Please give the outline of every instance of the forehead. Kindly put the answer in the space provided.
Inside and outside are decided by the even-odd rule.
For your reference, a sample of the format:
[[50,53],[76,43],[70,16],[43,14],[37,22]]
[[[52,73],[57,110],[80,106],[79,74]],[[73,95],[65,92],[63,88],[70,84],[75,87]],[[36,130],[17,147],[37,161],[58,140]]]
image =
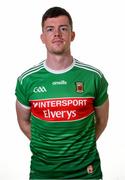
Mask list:
[[48,17],[44,23],[44,27],[51,26],[56,26],[65,25],[69,25],[69,20],[67,16],[59,16],[57,17],[49,18]]

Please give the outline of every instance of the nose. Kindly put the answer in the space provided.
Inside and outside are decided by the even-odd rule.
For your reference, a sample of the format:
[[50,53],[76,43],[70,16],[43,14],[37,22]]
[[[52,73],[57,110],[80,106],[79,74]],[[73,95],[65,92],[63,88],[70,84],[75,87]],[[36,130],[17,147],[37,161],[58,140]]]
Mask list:
[[58,37],[62,35],[60,29],[58,28],[59,29],[55,29],[54,34],[55,37]]

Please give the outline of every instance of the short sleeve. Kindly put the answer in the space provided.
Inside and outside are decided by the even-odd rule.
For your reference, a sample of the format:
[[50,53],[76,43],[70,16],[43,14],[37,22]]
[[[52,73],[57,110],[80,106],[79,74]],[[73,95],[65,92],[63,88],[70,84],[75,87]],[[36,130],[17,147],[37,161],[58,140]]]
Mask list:
[[29,101],[27,93],[25,86],[20,80],[20,78],[18,78],[17,81],[15,92],[15,94],[19,102],[24,105],[29,107],[30,105],[29,106]]
[[106,100],[108,97],[108,92],[107,94],[108,87],[108,83],[103,74],[102,77],[98,79],[98,82],[96,82],[96,87],[97,85],[96,90],[95,97],[94,106],[99,106],[103,104]]

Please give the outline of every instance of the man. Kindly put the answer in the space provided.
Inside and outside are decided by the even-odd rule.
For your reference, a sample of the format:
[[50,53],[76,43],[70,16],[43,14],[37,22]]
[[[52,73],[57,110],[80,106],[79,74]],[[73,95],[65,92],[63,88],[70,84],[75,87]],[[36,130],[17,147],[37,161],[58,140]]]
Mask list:
[[107,88],[108,84],[102,73],[94,67],[82,63],[71,56],[70,43],[74,40],[75,34],[73,30],[72,20],[70,14],[65,9],[58,7],[54,7],[47,10],[43,16],[42,21],[42,28],[41,41],[45,44],[47,51],[47,58],[38,65],[26,71],[17,79],[16,93],[17,99],[16,104],[17,116],[19,125],[24,134],[30,139],[30,147],[32,152],[30,176],[30,179],[101,179],[102,177],[99,154],[96,148],[96,141],[100,136],[104,130],[107,124],[109,103],[108,102]]

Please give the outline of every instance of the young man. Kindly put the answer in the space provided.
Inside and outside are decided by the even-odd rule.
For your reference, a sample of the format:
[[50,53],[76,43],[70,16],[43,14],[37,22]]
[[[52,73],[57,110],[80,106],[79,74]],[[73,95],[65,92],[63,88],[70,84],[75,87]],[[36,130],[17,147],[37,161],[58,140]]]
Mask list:
[[16,105],[17,116],[19,125],[24,134],[30,139],[30,145],[32,153],[31,164],[30,179],[102,179],[102,174],[99,155],[96,146],[96,141],[100,136],[104,130],[107,124],[109,103],[108,102],[107,88],[108,84],[102,73],[94,67],[82,63],[71,56],[70,43],[74,40],[75,34],[73,30],[72,20],[70,14],[65,9],[58,7],[54,7],[47,10],[43,16],[42,21],[42,28],[41,41],[45,44],[47,51],[47,58],[38,65],[24,72],[17,80],[16,93],[17,98]]

